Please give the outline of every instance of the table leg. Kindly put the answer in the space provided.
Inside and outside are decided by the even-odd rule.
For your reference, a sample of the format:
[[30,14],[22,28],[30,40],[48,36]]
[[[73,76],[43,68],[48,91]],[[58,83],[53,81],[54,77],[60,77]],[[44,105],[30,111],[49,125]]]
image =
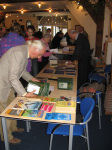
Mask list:
[[72,146],[73,138],[73,125],[70,125],[69,134],[69,145],[68,150],[72,150]]
[[8,140],[7,127],[6,122],[6,118],[2,117],[2,125],[4,138],[5,150],[10,150]]

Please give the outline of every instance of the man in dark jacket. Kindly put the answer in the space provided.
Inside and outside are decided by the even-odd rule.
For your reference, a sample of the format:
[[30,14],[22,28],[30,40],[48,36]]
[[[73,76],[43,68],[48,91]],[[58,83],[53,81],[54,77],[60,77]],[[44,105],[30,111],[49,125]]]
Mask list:
[[89,63],[90,59],[90,45],[88,40],[83,34],[76,32],[78,31],[72,30],[71,31],[69,34],[69,36],[73,39],[75,39],[75,50],[73,55],[72,60],[78,60],[78,88],[84,83],[88,80],[89,69],[90,61]]

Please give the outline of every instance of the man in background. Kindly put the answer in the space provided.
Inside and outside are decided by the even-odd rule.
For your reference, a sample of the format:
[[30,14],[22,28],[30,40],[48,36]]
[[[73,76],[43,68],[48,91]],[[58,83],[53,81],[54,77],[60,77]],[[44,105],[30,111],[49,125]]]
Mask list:
[[75,48],[74,53],[72,59],[73,60],[78,60],[78,88],[80,88],[80,86],[86,82],[87,82],[88,78],[89,71],[90,59],[90,45],[88,40],[85,36],[85,35],[82,34],[77,32],[76,30],[71,30],[69,33],[70,38],[75,40]]

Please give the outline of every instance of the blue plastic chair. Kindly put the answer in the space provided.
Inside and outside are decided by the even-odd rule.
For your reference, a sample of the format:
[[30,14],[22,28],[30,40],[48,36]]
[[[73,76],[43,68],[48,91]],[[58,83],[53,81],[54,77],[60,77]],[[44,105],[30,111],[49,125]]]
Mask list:
[[[81,114],[83,117],[83,122],[79,123],[76,123],[74,126],[73,131],[73,135],[76,136],[80,136],[86,139],[87,140],[88,150],[90,150],[89,141],[88,127],[88,123],[92,117],[92,112],[95,105],[94,99],[92,98],[85,98],[81,101],[80,106],[80,110]],[[49,150],[51,150],[52,146],[53,137],[54,133],[56,135],[64,135],[68,136],[69,134],[69,127],[71,126],[67,125],[53,124],[48,124],[47,133],[47,134],[51,134],[50,143],[50,145]]]
[[[109,81],[109,75],[111,72],[111,65],[106,65],[104,71],[102,72],[103,71],[99,72],[101,71],[97,72],[91,72],[88,77],[91,83],[91,81],[96,81],[99,83],[100,83],[106,80],[106,84],[108,85]],[[98,73],[102,73],[105,75],[103,76]]]
[[[101,99],[102,92],[98,91],[97,91],[94,93],[87,92],[83,93],[79,93],[79,95],[84,94],[82,95],[87,94],[89,94],[96,97],[95,98],[95,100],[96,98],[95,103],[98,108],[98,112],[99,122],[99,129],[101,129],[101,122],[102,110],[102,106],[101,102],[102,98]],[[77,103],[81,103],[82,99],[78,96],[77,97]]]
[[106,78],[105,77],[100,75],[97,73],[90,73],[88,79],[89,77],[90,82],[94,81],[98,81],[96,82],[100,83],[106,80]]

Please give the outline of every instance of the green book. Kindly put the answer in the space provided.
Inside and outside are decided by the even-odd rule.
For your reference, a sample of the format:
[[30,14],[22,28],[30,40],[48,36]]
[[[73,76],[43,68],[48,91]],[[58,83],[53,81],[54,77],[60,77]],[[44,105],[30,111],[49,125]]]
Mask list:
[[59,77],[58,80],[58,89],[63,90],[72,90],[73,88],[73,79],[71,78],[65,78]]
[[27,91],[30,92],[34,90],[36,90],[35,94],[39,95],[40,96],[48,96],[49,94],[49,86],[50,84],[46,82],[36,82],[30,81],[27,87]]

